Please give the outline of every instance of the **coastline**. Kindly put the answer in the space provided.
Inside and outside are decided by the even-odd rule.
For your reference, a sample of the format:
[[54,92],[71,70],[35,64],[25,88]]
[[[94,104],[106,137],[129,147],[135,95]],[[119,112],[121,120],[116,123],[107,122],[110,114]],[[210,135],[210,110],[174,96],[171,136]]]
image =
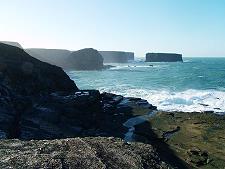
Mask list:
[[[0,57],[2,64],[0,90],[0,136],[1,140],[0,155],[3,160],[0,164],[16,168],[27,164],[34,168],[38,166],[39,161],[41,166],[49,166],[45,163],[53,165],[52,161],[63,168],[67,168],[75,166],[70,161],[76,154],[72,147],[76,146],[81,154],[80,161],[77,168],[91,168],[87,161],[95,159],[94,161],[107,157],[113,157],[112,163],[103,162],[102,168],[140,168],[144,166],[147,168],[201,168],[224,167],[224,134],[224,116],[218,116],[211,113],[189,113],[179,112],[175,113],[167,112],[150,113],[157,111],[157,107],[141,97],[127,97],[106,92],[102,93],[98,90],[80,90],[75,83],[61,68],[38,60],[33,58],[21,49],[6,45],[0,44]],[[127,161],[134,152],[132,159],[136,159],[138,162],[133,165],[133,160]],[[75,142],[65,141],[69,138],[77,138]],[[93,156],[82,156],[82,154],[89,154],[89,152],[94,152]],[[32,159],[27,158],[26,153],[34,155]],[[138,147],[136,142],[143,142],[142,146]],[[113,138],[128,139],[119,141]],[[95,153],[98,146],[102,147]],[[26,148],[21,151],[21,145]],[[119,164],[114,161],[119,158]],[[48,157],[45,162],[43,157]],[[82,149],[81,145],[86,145]],[[98,153],[99,158],[95,158]],[[93,164],[92,168],[97,168]],[[21,157],[17,155],[21,153]],[[52,144],[57,145],[52,147]]]

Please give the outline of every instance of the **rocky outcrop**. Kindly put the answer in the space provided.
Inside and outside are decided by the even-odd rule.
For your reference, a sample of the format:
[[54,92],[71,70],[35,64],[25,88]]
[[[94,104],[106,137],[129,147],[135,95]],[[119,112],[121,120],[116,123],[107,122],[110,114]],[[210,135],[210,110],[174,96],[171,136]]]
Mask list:
[[105,138],[98,137],[94,138],[80,138],[55,140],[31,141],[8,140],[4,140],[0,141],[0,162],[1,168],[17,168],[19,169],[28,168],[32,169],[41,168],[45,169],[50,168],[67,169],[71,168],[78,169],[103,169],[107,168],[114,169],[129,169],[127,168],[138,169],[142,168],[151,169],[166,169],[170,168],[165,162],[161,161],[157,154],[150,144],[148,145],[140,143],[135,143],[125,144],[122,140],[113,138]]
[[0,43],[0,79],[2,83],[12,89],[16,92],[25,95],[34,95],[42,93],[49,93],[53,92],[58,91],[70,92],[78,90],[75,84],[61,68],[49,64],[38,60],[32,57],[23,50],[19,48],[12,46]]
[[23,48],[18,42],[6,41],[0,41],[0,43],[1,43],[13,46],[17,47],[22,49]]
[[70,65],[68,61],[68,57],[71,53],[72,52],[68,50],[58,49],[47,49],[35,48],[32,48],[24,50],[29,54],[37,59],[51,64],[54,65],[64,68],[66,68]]
[[104,63],[127,63],[129,59],[130,60],[134,60],[134,53],[130,52],[114,51],[99,51],[99,52],[102,56],[104,60]]
[[99,70],[103,69],[103,60],[102,55],[100,55],[98,51],[94,49],[90,48],[86,48],[88,49],[84,49],[76,51],[71,53],[68,59],[68,60],[70,64],[70,69],[81,70]]
[[[138,104],[139,100],[135,100],[116,95],[105,93],[101,94],[96,90],[88,90],[78,91],[76,86],[63,71],[61,68],[40,61],[32,57],[19,48],[3,44],[0,44],[1,73],[0,90],[1,109],[0,124],[0,132],[2,138],[17,138],[29,140],[30,139],[45,139],[62,138],[80,136],[113,136],[123,137],[127,130],[128,129],[122,125],[128,118],[132,117],[132,110],[143,105]],[[149,111],[154,108],[149,103],[148,110]],[[79,57],[82,52],[86,53],[86,51],[79,51]],[[126,103],[132,103],[132,106]],[[92,48],[89,52],[93,52]]]
[[165,53],[147,53],[146,56],[146,62],[183,62],[182,56],[181,54]]

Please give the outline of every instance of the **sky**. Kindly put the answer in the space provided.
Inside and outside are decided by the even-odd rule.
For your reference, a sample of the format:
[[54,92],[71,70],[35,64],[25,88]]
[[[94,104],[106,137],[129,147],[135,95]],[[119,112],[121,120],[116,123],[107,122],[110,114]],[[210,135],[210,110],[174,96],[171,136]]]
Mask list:
[[98,50],[108,50],[133,51],[137,57],[144,57],[146,52],[168,52],[181,53],[185,56],[225,56],[225,0],[0,0],[0,40],[9,41],[17,41],[25,48],[53,48],[74,50],[78,50],[84,48],[94,48]]

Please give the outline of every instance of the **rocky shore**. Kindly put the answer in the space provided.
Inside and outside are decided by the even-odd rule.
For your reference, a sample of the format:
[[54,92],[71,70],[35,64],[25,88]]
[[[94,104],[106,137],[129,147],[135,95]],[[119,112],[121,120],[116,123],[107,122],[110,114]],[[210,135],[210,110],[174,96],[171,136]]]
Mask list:
[[141,98],[125,97],[109,93],[101,93],[97,90],[79,90],[75,83],[71,80],[61,68],[40,61],[32,57],[21,49],[0,43],[0,139],[0,166],[4,168],[110,168],[114,169],[121,168],[193,168],[224,168],[225,164],[224,154],[225,150],[224,116],[219,116],[208,113],[201,114],[197,113],[188,113],[178,112],[174,113],[162,112],[158,112],[156,107]]
[[[128,143],[112,138],[110,136],[123,138],[128,129],[122,124],[134,116],[132,112],[136,109],[142,109],[145,111],[151,111],[156,108],[144,100],[137,98],[125,98],[121,96],[108,93],[104,93],[100,94],[98,90],[79,90],[73,81],[69,79],[65,72],[60,68],[38,60],[32,57],[19,48],[0,43],[0,58],[1,62],[0,69],[0,138],[2,138],[0,151],[1,165],[5,168],[50,168],[56,168],[59,164],[58,168],[91,168],[166,168],[167,164],[158,158],[157,152],[149,145]],[[50,151],[52,145],[58,146],[57,151],[52,151],[53,154],[45,152],[37,152],[42,149],[42,145],[46,145],[46,151]],[[74,137],[88,137],[83,139],[61,140],[64,138],[72,138]],[[54,162],[54,158],[57,153],[65,155]],[[111,142],[109,138],[88,138],[91,136],[102,136],[111,138]],[[88,155],[79,159],[79,153]],[[33,139],[36,140],[50,140],[48,141],[29,141]],[[81,146],[81,150],[77,150],[75,146]],[[12,140],[11,139],[27,140],[26,141]],[[59,139],[54,141],[49,141],[53,139]],[[99,146],[103,148],[98,149]]]

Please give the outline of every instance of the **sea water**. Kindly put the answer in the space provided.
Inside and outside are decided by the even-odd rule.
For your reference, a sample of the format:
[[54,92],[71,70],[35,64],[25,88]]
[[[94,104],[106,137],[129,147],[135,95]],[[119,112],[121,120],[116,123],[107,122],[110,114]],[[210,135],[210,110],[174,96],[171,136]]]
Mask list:
[[184,62],[166,63],[147,63],[140,59],[126,64],[110,64],[116,67],[107,70],[97,71],[67,71],[68,75],[72,78],[80,89],[97,89],[103,92],[109,92],[125,96],[138,97],[148,100],[152,104],[158,107],[158,110],[169,111],[199,112],[212,111],[216,113],[225,114],[225,58],[217,58],[213,57],[209,58],[201,58],[196,57],[194,58],[184,58]]

